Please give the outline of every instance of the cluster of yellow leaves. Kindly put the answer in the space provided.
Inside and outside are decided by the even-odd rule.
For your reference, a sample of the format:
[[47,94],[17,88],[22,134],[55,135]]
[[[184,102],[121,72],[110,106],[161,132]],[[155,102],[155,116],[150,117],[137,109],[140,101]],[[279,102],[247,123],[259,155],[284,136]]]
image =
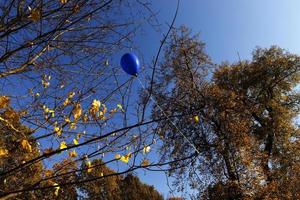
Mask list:
[[120,160],[125,163],[128,163],[130,158],[131,158],[131,154],[132,155],[130,152],[125,155],[123,156],[119,155],[121,154],[116,154],[115,157],[116,159]]
[[[89,109],[89,112],[95,120],[96,119],[104,120],[106,119],[105,115],[107,111],[107,106],[106,108],[105,104],[100,104],[102,103],[98,100],[94,99]],[[102,110],[99,109],[102,107]]]
[[59,136],[62,134],[62,128],[56,126],[55,125],[54,130],[58,137]]
[[74,96],[75,96],[75,92],[70,92],[69,91],[68,96],[63,103],[63,106],[67,106],[67,105],[71,104],[71,101]]
[[9,101],[10,101],[9,97],[5,96],[0,96],[0,109],[5,108],[9,105]]
[[77,152],[74,150],[69,152],[69,157],[73,158],[77,157]]
[[4,148],[0,148],[0,157],[6,157],[8,154],[8,150]]
[[149,153],[151,148],[150,146],[144,146],[143,151],[144,154]]
[[72,112],[73,116],[74,116],[74,120],[77,121],[78,121],[78,120],[81,116],[82,115],[82,111],[81,104],[79,103],[77,103],[74,108]]
[[67,147],[66,142],[64,141],[60,143],[60,147],[61,151],[62,149],[66,149]]
[[49,108],[45,105],[43,105],[43,109],[45,114],[51,114],[51,117],[54,117],[55,115],[55,111],[54,110]]
[[101,106],[101,102],[98,100],[94,99],[89,110],[90,114],[95,118],[96,118],[97,114],[98,113]]
[[22,147],[26,150],[30,152],[32,152],[32,147],[28,141],[29,140],[23,139],[21,142]]
[[49,75],[50,76],[44,75],[42,77],[42,84],[44,88],[46,88],[50,86],[50,82],[49,81],[51,80],[51,76]]

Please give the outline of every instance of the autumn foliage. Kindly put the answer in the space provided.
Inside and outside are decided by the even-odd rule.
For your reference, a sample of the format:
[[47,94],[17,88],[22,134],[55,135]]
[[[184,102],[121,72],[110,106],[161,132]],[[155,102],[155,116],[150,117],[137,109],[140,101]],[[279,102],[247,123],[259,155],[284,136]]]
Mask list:
[[[217,67],[213,67],[203,49],[203,45],[197,37],[192,36],[188,29],[182,27],[178,32],[174,33],[165,54],[161,77],[157,82],[157,90],[156,99],[166,113],[192,113],[187,117],[181,117],[172,122],[160,122],[156,130],[164,134],[164,144],[162,149],[169,156],[173,158],[181,158],[193,155],[190,159],[179,162],[182,168],[171,170],[170,174],[175,174],[178,178],[177,187],[182,188],[182,181],[187,180],[194,189],[198,190],[200,198],[209,199],[299,199],[300,189],[296,183],[300,181],[299,148],[299,128],[295,120],[299,113],[299,94],[295,88],[299,84],[300,76],[300,56],[289,53],[275,46],[268,49],[257,48],[253,53],[252,61],[242,61],[232,64],[224,63]],[[155,117],[161,114],[161,109],[154,106],[153,115]],[[205,72],[211,68],[212,78],[207,77]]]

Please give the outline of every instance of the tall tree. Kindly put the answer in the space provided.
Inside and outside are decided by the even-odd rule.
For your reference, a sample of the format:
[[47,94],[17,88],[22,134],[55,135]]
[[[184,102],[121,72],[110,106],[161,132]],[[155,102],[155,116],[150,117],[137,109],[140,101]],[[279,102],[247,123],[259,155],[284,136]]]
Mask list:
[[[206,62],[199,62],[199,58],[208,58],[203,50],[203,44],[190,35],[186,28],[182,28],[179,32],[175,33],[166,50],[165,59],[162,65],[163,77],[158,81],[157,88],[159,92],[155,96],[162,109],[154,106],[153,116],[157,116],[163,113],[190,113],[189,117],[182,117],[172,121],[158,123],[157,130],[164,135],[164,144],[162,148],[164,158],[179,158],[195,152],[191,160],[179,163],[183,168],[169,171],[181,177],[176,183],[179,187],[187,174],[192,187],[208,193],[206,199],[257,199],[270,199],[274,198],[285,199],[293,199],[298,198],[299,190],[298,186],[285,187],[299,181],[299,136],[299,129],[293,121],[299,112],[299,94],[294,89],[299,82],[300,62],[300,57],[289,53],[277,47],[266,49],[257,48],[253,53],[252,61],[241,61],[235,64],[223,64],[213,72],[213,78],[203,76],[203,72],[207,67]],[[196,51],[196,46],[202,46],[202,51]],[[295,174],[291,179],[289,174]]]

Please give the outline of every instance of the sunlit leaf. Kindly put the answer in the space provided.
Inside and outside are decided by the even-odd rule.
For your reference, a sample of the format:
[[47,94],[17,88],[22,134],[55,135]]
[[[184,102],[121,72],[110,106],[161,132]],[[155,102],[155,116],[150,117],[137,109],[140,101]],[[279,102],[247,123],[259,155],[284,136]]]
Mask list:
[[22,147],[27,150],[27,151],[32,152],[32,148],[29,142],[27,141],[29,140],[23,139],[21,142]]
[[117,104],[117,107],[123,112],[125,112],[121,104]]
[[120,160],[125,163],[128,163],[130,158],[131,158],[131,153],[126,154],[125,156],[121,156]]
[[60,147],[61,151],[62,149],[66,149],[67,147],[66,142],[64,141],[60,143]]
[[71,122],[70,118],[67,117],[64,119],[66,123],[70,123]]
[[121,155],[119,154],[115,154],[115,159],[120,159],[121,157]]
[[54,130],[58,137],[59,136],[62,134],[62,129],[59,127],[56,126],[55,125]]
[[9,105],[9,101],[10,101],[9,97],[5,96],[0,96],[0,109],[5,108]]
[[0,148],[0,157],[6,157],[8,154],[8,150],[4,148]]
[[82,113],[82,109],[80,103],[77,103],[74,108],[72,112],[73,116],[74,116],[74,120],[77,121],[80,117]]
[[70,104],[71,103],[69,99],[70,98],[66,98],[64,102],[63,101],[63,106],[66,106]]
[[144,146],[143,151],[144,154],[149,153],[151,148],[150,146]]
[[60,3],[65,4],[69,1],[67,0],[60,0]]
[[193,117],[194,122],[197,123],[199,122],[199,117],[197,115]]
[[145,159],[144,159],[141,164],[141,166],[148,166],[149,164],[149,160]]
[[78,145],[79,144],[78,140],[74,138],[73,141],[74,145]]
[[75,96],[75,92],[69,92],[68,94],[68,98],[71,99]]
[[92,171],[92,165],[90,161],[89,160],[86,164],[86,165],[88,169],[87,168],[87,173],[91,173]]
[[69,156],[72,158],[77,157],[77,152],[74,150],[69,152]]
[[55,183],[52,185],[56,187],[54,187],[55,189],[55,193],[54,191],[55,196],[59,196],[58,195],[60,188],[60,186],[56,183]]
[[72,122],[71,124],[70,122],[70,129],[76,129],[76,123]]
[[50,82],[48,81],[42,80],[42,84],[44,88],[46,88],[50,86]]

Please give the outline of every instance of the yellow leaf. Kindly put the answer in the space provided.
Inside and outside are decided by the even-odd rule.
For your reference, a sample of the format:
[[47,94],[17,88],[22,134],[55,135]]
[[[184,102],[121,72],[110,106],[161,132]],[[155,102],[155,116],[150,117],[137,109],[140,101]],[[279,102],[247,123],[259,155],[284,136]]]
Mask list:
[[87,122],[89,121],[89,118],[87,114],[84,114],[82,118],[82,121],[86,123]]
[[98,114],[101,104],[102,103],[98,100],[94,99],[89,110],[90,114],[95,118],[97,117],[97,112]]
[[92,103],[92,107],[94,107],[98,109],[98,111],[101,105],[101,102],[98,100],[94,99]]
[[45,170],[44,175],[46,176],[44,177],[49,177],[53,176],[53,171],[51,170]]
[[120,160],[125,163],[128,163],[131,156],[131,153],[126,154],[125,156],[121,156]]
[[151,148],[150,146],[144,146],[143,151],[144,154],[149,153]]
[[72,122],[71,124],[70,122],[70,129],[76,129],[76,123]]
[[105,176],[104,175],[101,171],[100,176],[101,177]]
[[8,154],[8,150],[3,148],[0,148],[0,157],[6,157]]
[[77,154],[75,150],[69,152],[69,156],[72,158],[77,157]]
[[55,193],[54,191],[55,196],[58,196],[58,193],[60,189],[60,186],[56,183],[55,183],[52,185],[56,187],[54,187],[55,189]]
[[9,105],[9,101],[10,101],[9,97],[5,96],[0,96],[0,109],[5,108]]
[[69,92],[68,95],[69,100],[70,99],[74,97],[75,96],[75,92]]
[[121,155],[120,154],[116,154],[115,157],[115,159],[120,159],[121,157]]
[[70,123],[72,121],[67,117],[64,119],[66,123]]
[[74,138],[73,141],[74,145],[78,145],[79,144],[78,140]]
[[66,106],[70,104],[70,102],[69,98],[66,98],[64,102],[63,101],[63,106]]
[[117,107],[123,112],[125,112],[121,104],[117,104]]
[[87,171],[89,174],[92,170],[92,167],[91,169],[92,165],[90,161],[89,161],[86,163],[87,169],[88,167]]
[[107,108],[105,104],[102,105],[103,108],[102,113],[103,111],[103,115],[107,112]]
[[66,149],[67,147],[66,142],[64,141],[60,143],[60,147],[61,151],[62,149]]
[[69,1],[67,0],[60,0],[60,3],[65,4]]
[[199,122],[199,117],[197,115],[193,117],[194,122],[197,123]]
[[148,166],[149,164],[149,160],[145,159],[144,159],[141,164],[141,166]]
[[99,119],[101,120],[105,120],[106,118],[104,114],[106,114],[102,111],[100,111],[99,114]]
[[74,120],[77,121],[80,117],[82,113],[82,111],[80,103],[77,103],[74,108],[72,112],[74,116]]
[[55,126],[54,129],[54,130],[59,137],[62,133],[62,129],[59,127]]
[[27,141],[29,140],[23,139],[21,142],[22,147],[27,150],[27,151],[32,152],[32,148],[29,142]]
[[42,84],[44,88],[46,88],[50,86],[50,82],[48,81],[46,81],[42,80]]

